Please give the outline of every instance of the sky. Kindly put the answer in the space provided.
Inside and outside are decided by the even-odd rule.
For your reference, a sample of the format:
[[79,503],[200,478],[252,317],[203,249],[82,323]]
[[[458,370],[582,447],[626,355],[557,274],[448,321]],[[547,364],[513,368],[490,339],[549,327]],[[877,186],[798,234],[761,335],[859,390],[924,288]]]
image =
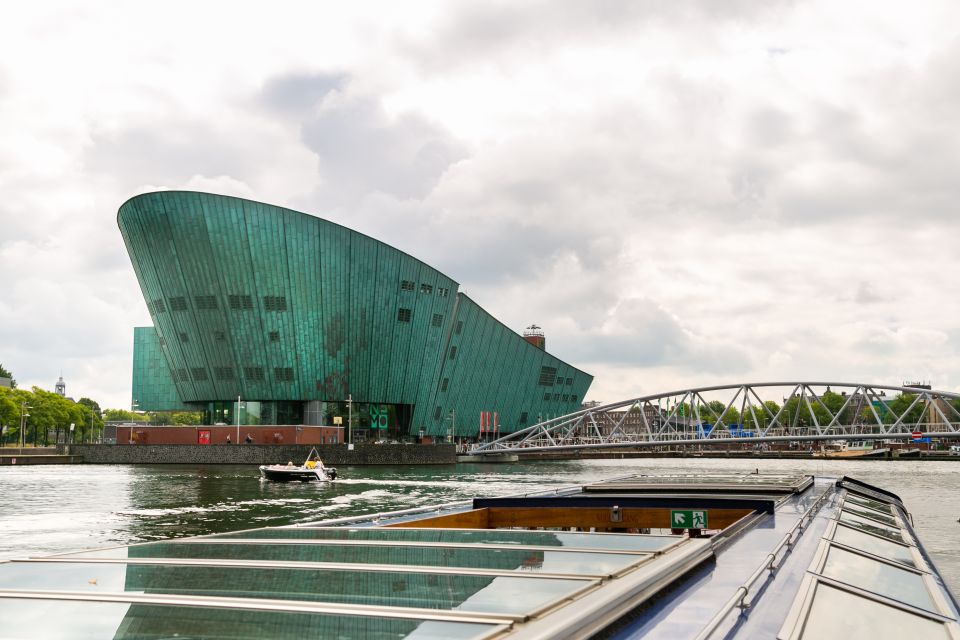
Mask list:
[[518,333],[533,322],[545,329],[548,351],[596,377],[587,399],[607,402],[700,385],[784,380],[890,383],[925,381],[942,390],[960,390],[960,299],[953,294],[960,233],[960,5],[951,0],[911,2],[803,0],[607,0],[309,3],[168,2],[155,4],[86,1],[7,5],[0,26],[0,360],[20,384],[51,390],[62,373],[69,397],[91,397],[107,409],[130,406],[133,329],[151,321],[116,224],[116,211],[127,198],[150,190],[189,189],[238,196],[296,209],[351,227],[410,253],[458,281],[462,290]]

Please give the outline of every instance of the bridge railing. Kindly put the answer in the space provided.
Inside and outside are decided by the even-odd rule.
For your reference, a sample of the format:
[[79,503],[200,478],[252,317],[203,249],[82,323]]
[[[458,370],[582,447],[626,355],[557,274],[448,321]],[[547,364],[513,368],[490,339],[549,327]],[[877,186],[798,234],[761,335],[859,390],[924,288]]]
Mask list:
[[[680,443],[808,441],[846,439],[893,439],[960,436],[960,394],[917,387],[835,382],[769,382],[694,388],[644,396],[584,409],[567,415],[552,418],[473,448],[473,454],[493,453],[516,449],[609,448]],[[783,398],[781,404],[771,398]]]

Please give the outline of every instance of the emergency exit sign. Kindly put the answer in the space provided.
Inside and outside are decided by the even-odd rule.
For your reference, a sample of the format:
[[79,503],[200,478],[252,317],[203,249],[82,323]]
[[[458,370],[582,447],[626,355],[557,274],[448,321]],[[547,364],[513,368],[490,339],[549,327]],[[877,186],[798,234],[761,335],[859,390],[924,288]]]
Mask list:
[[707,510],[671,510],[670,515],[671,528],[688,528],[703,529],[707,528]]

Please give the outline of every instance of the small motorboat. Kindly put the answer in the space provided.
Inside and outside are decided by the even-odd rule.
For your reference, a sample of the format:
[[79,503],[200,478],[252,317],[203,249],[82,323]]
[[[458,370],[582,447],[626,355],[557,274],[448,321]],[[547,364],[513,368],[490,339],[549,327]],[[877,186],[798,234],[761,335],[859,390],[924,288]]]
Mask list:
[[285,464],[263,465],[259,467],[261,479],[284,482],[308,482],[312,481],[329,482],[337,478],[337,470],[332,467],[325,467],[315,449],[312,449],[306,460],[302,465],[294,465],[292,461]]

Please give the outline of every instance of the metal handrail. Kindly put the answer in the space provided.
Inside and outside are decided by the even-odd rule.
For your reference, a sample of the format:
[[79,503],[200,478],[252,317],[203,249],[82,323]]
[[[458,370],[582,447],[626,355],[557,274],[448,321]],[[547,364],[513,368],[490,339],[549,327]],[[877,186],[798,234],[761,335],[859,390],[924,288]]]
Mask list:
[[[773,577],[803,532],[805,522],[809,522],[828,497],[834,495],[834,491],[826,490],[801,516],[798,520],[764,559],[763,563],[755,570],[745,582],[736,589],[733,595],[723,606],[696,637],[696,640],[705,640],[711,637],[717,630],[733,609],[738,608],[742,610],[747,608],[751,605],[745,601],[750,592],[750,588],[768,571],[767,577]],[[777,556],[784,547],[788,550],[777,560]]]

